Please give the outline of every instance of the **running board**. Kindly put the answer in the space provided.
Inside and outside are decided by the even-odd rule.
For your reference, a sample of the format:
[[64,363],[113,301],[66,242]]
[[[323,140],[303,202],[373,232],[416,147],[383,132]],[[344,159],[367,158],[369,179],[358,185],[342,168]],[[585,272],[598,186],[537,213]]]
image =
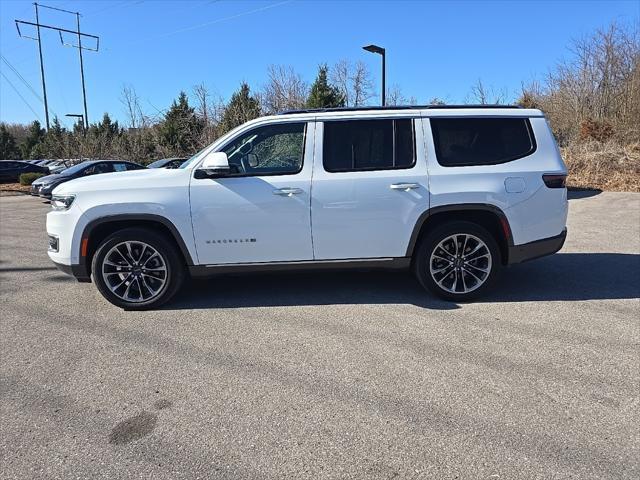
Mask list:
[[368,268],[379,269],[407,269],[410,265],[411,257],[401,257],[399,258],[344,259],[334,260],[300,261],[292,262],[265,262],[230,264],[221,264],[189,266],[188,268],[192,277],[207,277],[220,274],[233,273],[305,270],[346,269]]

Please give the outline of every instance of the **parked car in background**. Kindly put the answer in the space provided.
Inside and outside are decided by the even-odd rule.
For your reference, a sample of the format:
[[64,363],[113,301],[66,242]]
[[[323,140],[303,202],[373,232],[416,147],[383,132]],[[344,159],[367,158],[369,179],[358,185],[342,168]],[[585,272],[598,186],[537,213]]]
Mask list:
[[166,159],[161,159],[154,162],[148,165],[148,168],[158,168],[175,169],[180,167],[188,158],[164,158]]
[[52,175],[53,174],[59,173],[68,168],[72,166],[72,164],[70,163],[66,163],[63,161],[54,161],[54,162],[47,165],[47,167]]
[[23,161],[3,160],[0,163],[0,182],[18,182],[21,174],[26,173],[36,173],[49,174],[48,168],[36,165],[35,164]]
[[127,171],[143,169],[146,168],[139,164],[127,161],[113,160],[89,160],[62,170],[60,173],[46,176],[38,179],[32,183],[31,190],[32,195],[40,196],[46,198],[51,198],[51,193],[54,188],[63,183],[71,180],[77,178],[106,173]]

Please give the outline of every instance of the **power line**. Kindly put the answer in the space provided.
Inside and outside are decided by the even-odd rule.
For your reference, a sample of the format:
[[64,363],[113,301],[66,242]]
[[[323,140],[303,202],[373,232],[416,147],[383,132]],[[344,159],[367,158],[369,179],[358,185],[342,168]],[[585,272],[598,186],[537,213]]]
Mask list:
[[36,91],[32,86],[19,72],[3,55],[0,55],[3,61],[25,85],[41,103],[43,103],[43,99]]
[[0,71],[0,74],[7,82],[27,106],[38,119],[38,120],[42,121],[41,117],[39,116],[27,101],[21,94],[19,91],[12,82],[8,79],[4,73]]
[[286,0],[254,9],[236,14],[210,21],[200,24],[182,28],[156,36],[150,37],[122,45],[120,46],[135,45],[149,41],[165,38],[172,35],[198,29],[225,21],[234,19],[274,8],[291,2],[294,0]]

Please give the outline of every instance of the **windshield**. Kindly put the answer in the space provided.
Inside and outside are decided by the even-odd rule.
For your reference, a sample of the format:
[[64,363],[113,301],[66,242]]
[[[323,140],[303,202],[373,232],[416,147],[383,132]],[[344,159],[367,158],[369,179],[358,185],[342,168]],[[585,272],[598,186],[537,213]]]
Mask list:
[[59,173],[62,175],[72,175],[79,172],[86,167],[94,163],[94,162],[90,161],[86,161],[68,168]]
[[166,159],[162,159],[153,162],[146,167],[151,168],[158,168],[163,166],[167,161]]

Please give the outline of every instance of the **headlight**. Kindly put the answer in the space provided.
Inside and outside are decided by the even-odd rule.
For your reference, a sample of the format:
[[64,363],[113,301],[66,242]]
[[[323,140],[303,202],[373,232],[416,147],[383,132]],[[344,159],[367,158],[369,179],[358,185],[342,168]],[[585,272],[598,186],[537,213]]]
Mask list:
[[51,205],[54,210],[68,210],[72,204],[75,198],[75,195],[53,195],[51,201]]

